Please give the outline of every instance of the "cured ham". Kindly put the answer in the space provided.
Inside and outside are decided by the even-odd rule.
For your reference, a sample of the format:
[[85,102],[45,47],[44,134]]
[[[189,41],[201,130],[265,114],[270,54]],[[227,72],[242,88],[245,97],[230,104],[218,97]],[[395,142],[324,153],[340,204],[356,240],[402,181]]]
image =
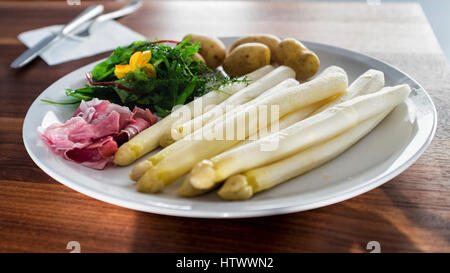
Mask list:
[[43,140],[53,151],[67,159],[74,161],[88,167],[96,169],[103,169],[111,161],[113,156],[117,150],[119,145],[127,141],[143,130],[157,122],[157,117],[153,115],[148,109],[143,109],[136,107],[132,112],[126,107],[111,103],[105,100],[93,99],[89,101],[82,101],[72,117],[64,123],[55,123],[45,128],[40,128],[40,135]]

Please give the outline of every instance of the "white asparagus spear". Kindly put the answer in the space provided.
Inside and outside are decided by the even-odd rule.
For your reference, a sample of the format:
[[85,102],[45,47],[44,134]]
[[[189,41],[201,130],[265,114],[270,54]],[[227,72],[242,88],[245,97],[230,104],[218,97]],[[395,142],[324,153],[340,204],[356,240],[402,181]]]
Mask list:
[[[337,104],[348,100],[359,95],[373,93],[380,90],[384,85],[384,75],[381,71],[370,69],[361,75],[348,87],[348,91],[346,92],[313,104],[286,115],[281,118],[279,122],[279,130],[286,128],[291,125],[304,119],[307,117],[318,113]],[[328,73],[337,72],[346,73],[342,68],[335,66],[331,66],[322,72],[322,76]],[[244,145],[252,141],[252,139],[247,139],[232,148]],[[258,139],[269,134],[267,133],[263,135],[258,131]],[[267,132],[271,132],[270,127]]]
[[295,78],[295,72],[289,66],[280,66],[249,86],[231,96],[209,111],[197,117],[183,123],[175,123],[171,131],[171,137],[176,141],[193,132],[199,129],[206,124],[227,112],[227,106],[237,106],[245,103],[257,97],[267,90],[273,87],[279,83],[289,78]]
[[[294,112],[288,114],[281,118],[278,124],[279,128],[277,129],[281,130],[305,118],[309,115],[315,110],[327,102],[319,102],[300,109]],[[179,196],[188,197],[192,197],[200,195],[210,191],[214,188],[202,189],[197,189],[193,187],[190,181],[191,174],[188,174],[181,184],[177,192]],[[141,176],[145,170],[148,169],[151,163],[145,163],[135,170],[132,170],[136,173],[133,175],[138,175],[139,171]],[[254,140],[247,139],[232,147],[234,148],[244,145],[253,141]],[[266,131],[270,132],[272,129],[270,128]],[[257,136],[259,137],[265,137],[264,136]]]
[[[202,126],[211,122],[214,122],[222,118],[223,114],[218,113],[216,116],[213,112],[209,112],[210,116],[206,116],[207,114],[200,116],[195,119],[190,120],[183,123],[174,123],[172,127],[172,133],[162,138],[161,142],[161,146],[165,147],[180,139],[182,137],[186,135],[190,132],[197,127]],[[321,73],[318,77],[322,76],[328,73],[337,72],[346,73],[342,68],[335,66],[330,66]],[[267,95],[271,95],[270,88],[269,91],[266,91],[262,94],[257,97],[258,99],[263,97]],[[221,110],[221,108],[215,108],[217,109]],[[252,102],[253,100],[249,101]]]
[[[385,80],[384,79],[384,73],[378,70],[370,69],[358,77],[349,87],[347,92],[341,95],[327,99],[325,101],[316,103],[296,111],[285,116],[280,119],[279,126],[279,131],[291,125],[304,119],[309,116],[319,113],[337,104],[344,102],[361,95],[370,94],[380,90],[384,87]],[[252,141],[249,139],[240,143],[233,148],[244,145]],[[341,69],[338,67],[332,67],[333,71],[337,71],[334,69]],[[258,138],[260,138],[264,135],[259,134]],[[324,73],[328,73],[327,69]],[[267,130],[269,133],[271,130]],[[254,141],[257,138],[253,138]]]
[[[173,123],[179,121],[177,120],[189,119],[197,115],[201,114],[204,109],[210,105],[215,105],[223,101],[231,95],[244,88],[246,84],[241,82],[237,82],[223,87],[216,91],[212,91],[197,99],[185,105],[182,109],[176,110],[171,114],[150,127],[143,131],[127,142],[120,146],[114,157],[114,163],[122,166],[131,164],[137,159],[158,147],[161,139],[164,135],[169,134]],[[273,66],[269,65],[261,68],[245,76],[251,82],[256,81],[273,70],[275,70]],[[201,105],[202,109],[197,114],[194,110],[194,106]],[[187,108],[187,113],[191,113],[193,116],[182,115]]]
[[[227,112],[223,114],[218,113],[216,115],[211,112],[202,116],[200,116],[195,119],[190,120],[183,123],[174,123],[172,127],[172,132],[170,136],[166,136],[162,138],[161,142],[161,146],[165,147],[169,145],[186,135],[194,129],[194,127],[199,127],[201,122],[202,126],[211,122],[214,122],[223,118],[224,114],[230,114]],[[330,66],[321,73],[318,77],[322,76],[328,73],[338,72],[345,73],[345,72],[342,68],[335,66]],[[271,89],[265,91],[257,97],[259,99],[278,91],[277,89],[282,89],[283,85],[279,84]],[[289,82],[289,80],[294,81],[298,84],[298,82],[294,79],[289,79],[282,82],[285,86],[294,85],[293,82]],[[246,103],[253,103],[254,101],[253,99]],[[236,112],[237,109],[233,109],[232,111]],[[224,101],[223,104],[228,102],[229,101]],[[221,107],[217,108],[221,111]],[[205,116],[209,114],[211,116]],[[184,133],[180,133],[181,130]]]
[[[260,106],[266,106],[277,105],[280,109],[278,117],[280,117],[296,110],[336,95],[345,93],[348,79],[345,71],[339,67],[333,66],[328,68],[318,77],[311,81],[295,87],[275,92],[271,92],[272,96],[265,96],[262,98],[257,98],[240,108],[235,109],[229,112],[203,127],[189,135],[185,137],[181,143],[170,145],[148,159],[155,165],[163,159],[172,154],[176,154],[185,149],[196,153],[200,152],[189,147],[195,143],[193,140],[206,140],[204,136],[209,135],[216,131],[224,131],[222,127],[226,128],[231,124],[233,128],[237,126],[235,120],[240,117]],[[246,124],[245,130],[248,131],[248,124]],[[236,142],[241,140],[233,139]]]
[[[221,113],[215,112],[218,110],[211,110],[216,113],[207,112],[214,117],[212,120],[208,121],[205,125],[211,122],[212,123],[217,122],[224,118],[224,114],[228,116],[240,110],[239,106],[245,107],[245,106],[255,102],[260,99],[264,97],[280,91],[287,88],[299,85],[298,81],[292,78],[288,78],[274,86],[265,91],[257,97],[243,104],[235,105],[228,105],[222,106],[226,108],[226,109],[225,113],[219,114]],[[178,140],[178,138],[174,139],[171,133],[169,133],[161,139],[160,144],[161,146],[166,147],[174,142]],[[181,123],[177,122],[173,124],[171,132],[174,130],[174,126]],[[183,130],[184,134],[188,132],[188,130]],[[188,123],[194,120],[194,119],[187,121]],[[245,92],[245,89],[241,90]],[[202,128],[198,128],[199,131]],[[200,118],[202,116],[197,116]],[[188,129],[191,130],[192,128]]]
[[255,193],[269,189],[292,178],[296,177],[324,164],[338,156],[366,135],[381,122],[390,110],[364,121],[351,129],[333,138],[294,155],[271,164],[254,169],[249,170],[241,174],[230,176],[217,193],[222,198],[228,200],[245,200],[251,198]]
[[[150,160],[156,161],[155,157],[151,157],[147,160],[141,162],[135,166],[129,176],[133,181],[138,181],[148,168],[154,165]],[[284,87],[292,85],[294,86],[297,81],[293,79],[287,79],[281,83],[263,93],[263,94],[251,101],[245,104],[248,105],[255,103],[266,96],[279,92]],[[297,116],[305,117],[311,113],[318,108],[314,104],[307,107],[302,108],[299,113],[295,113],[289,114],[291,120]],[[332,73],[340,73],[346,76],[346,72],[342,68],[335,66],[330,66],[315,78],[319,78]],[[163,152],[168,153],[175,151],[179,149],[176,144],[175,146],[165,148]],[[241,109],[237,108],[225,114],[228,116],[233,115]],[[210,122],[212,123],[219,122],[225,117],[221,116]],[[284,121],[285,123],[289,118],[285,118]],[[321,104],[323,102],[318,102],[317,105]]]
[[[376,93],[362,96],[353,99],[334,106],[316,115],[314,115],[283,130],[276,134],[273,134],[243,146],[224,152],[208,160],[204,160],[198,163],[192,170],[190,180],[193,187],[200,189],[207,189],[232,175],[260,166],[265,165],[292,155],[300,151],[329,139],[349,129],[359,123],[392,108],[402,102],[408,97],[410,90],[409,85],[400,85],[393,87],[387,87]],[[278,144],[276,149],[269,151],[261,149],[265,141]]]
[[[286,128],[293,124],[302,120],[308,116],[318,113],[337,104],[348,100],[359,95],[372,93],[380,90],[384,85],[384,75],[381,71],[373,70],[372,69],[367,71],[360,76],[351,84],[346,93],[338,97],[314,104],[289,114],[280,119],[279,124],[279,130]],[[190,173],[183,181],[178,191],[178,195],[185,197],[192,197],[200,195],[210,191],[211,189],[198,189],[192,186],[190,179],[192,178]],[[234,149],[252,142],[253,141],[248,139],[232,147]],[[259,139],[264,136],[258,135]],[[267,130],[268,132],[273,130]]]
[[189,173],[183,181],[177,191],[177,194],[182,197],[193,197],[205,194],[205,193],[209,192],[215,188],[217,188],[215,186],[219,186],[221,184],[217,184],[212,188],[210,189],[198,189],[194,188],[190,182],[190,178],[189,180],[191,174]]
[[[192,129],[198,129],[206,124],[210,122],[214,122],[220,118],[220,112],[224,106],[232,104],[237,105],[236,102],[241,103],[245,100],[241,98],[235,98],[234,102],[230,101],[231,97],[229,100],[225,101],[215,109],[219,112],[219,115],[214,115],[213,111],[210,112],[191,120],[181,123],[174,124],[172,130],[172,135],[169,140],[165,140],[165,144],[171,144],[175,141],[182,138],[188,134],[194,130]],[[326,69],[319,75],[316,77],[320,77],[328,73],[336,72],[345,74],[345,72],[342,68],[335,66],[331,66]],[[271,92],[265,91],[260,95],[256,97],[260,98],[273,93]],[[241,100],[240,102],[237,100]]]
[[383,72],[374,69],[370,69],[357,78],[350,86],[347,93],[344,94],[338,98],[324,105],[315,111],[314,111],[313,115],[318,113],[337,104],[347,101],[357,96],[373,93],[384,87],[385,81]]
[[[265,96],[279,92],[285,89],[299,85],[298,81],[290,78],[285,80],[273,87],[266,91],[257,98],[258,100]],[[141,162],[135,166],[129,176],[132,180],[136,181],[140,179],[140,178],[150,166],[152,166],[151,162],[147,160]],[[239,111],[242,108],[236,108],[226,114],[228,117]],[[171,144],[174,142],[167,138],[163,137],[161,141],[163,141],[167,144]],[[249,104],[258,101],[255,99],[245,104],[246,105],[251,105]],[[215,120],[218,122],[225,117],[219,117]],[[173,148],[166,148],[166,150],[174,149]],[[160,145],[164,146],[161,142]]]
[[[283,116],[288,113],[346,91],[347,87],[347,75],[339,72],[334,72],[322,76],[300,85],[296,87],[292,87],[262,99],[255,104],[245,108],[241,111],[236,113],[233,119],[226,118],[224,122],[218,123],[210,124],[167,147],[154,156],[149,159],[153,165],[139,180],[137,184],[137,190],[144,192],[159,192],[162,188],[187,172],[198,162],[203,159],[211,157],[228,149],[239,142],[239,139],[224,140],[216,139],[209,140],[202,137],[205,135],[215,135],[216,132],[224,132],[226,128],[234,128],[234,132],[243,131],[236,127],[236,120],[244,120],[248,113],[260,106],[265,106],[270,107],[266,121],[270,121],[275,117]],[[256,120],[245,125],[243,138],[249,136],[250,132],[256,132],[269,124],[258,121],[258,114]],[[271,113],[272,105],[278,106],[279,113]]]

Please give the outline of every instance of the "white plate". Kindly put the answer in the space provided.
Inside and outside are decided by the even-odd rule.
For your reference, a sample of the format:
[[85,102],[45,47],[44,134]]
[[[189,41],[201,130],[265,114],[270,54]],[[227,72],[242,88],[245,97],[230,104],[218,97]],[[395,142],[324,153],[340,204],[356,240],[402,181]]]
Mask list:
[[[111,167],[101,171],[93,170],[63,159],[55,155],[41,140],[36,131],[44,117],[55,116],[64,121],[73,114],[75,107],[57,106],[39,102],[43,98],[57,100],[63,98],[65,88],[76,88],[85,85],[85,72],[91,71],[96,63],[85,66],[63,77],[50,86],[33,102],[24,120],[23,133],[24,144],[31,157],[38,166],[53,178],[65,185],[84,194],[103,201],[136,210],[161,214],[188,217],[221,218],[255,217],[296,212],[325,206],[348,199],[368,191],[390,180],[410,166],[422,154],[433,137],[436,127],[436,111],[432,101],[424,89],[406,74],[387,64],[362,54],[332,46],[309,42],[305,42],[306,46],[317,53],[321,61],[322,69],[330,65],[338,65],[346,70],[351,81],[370,68],[381,70],[385,73],[386,85],[410,84],[412,92],[407,102],[399,106],[367,136],[347,151],[329,163],[306,174],[293,179],[270,190],[256,194],[250,201],[229,202],[219,199],[214,193],[191,199],[180,198],[176,195],[177,183],[164,190],[162,194],[152,195],[136,192],[133,182],[127,178],[133,166],[123,167]],[[229,46],[235,38],[222,38]]]

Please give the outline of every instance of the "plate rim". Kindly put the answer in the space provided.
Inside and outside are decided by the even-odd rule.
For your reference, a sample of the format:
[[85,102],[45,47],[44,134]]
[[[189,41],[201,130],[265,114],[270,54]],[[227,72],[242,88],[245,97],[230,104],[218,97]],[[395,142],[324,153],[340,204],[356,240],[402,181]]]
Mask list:
[[[57,82],[68,75],[74,72],[102,61],[98,60],[76,69],[55,81],[39,94],[29,107],[25,116],[22,128],[22,137],[26,151],[37,166],[41,169],[48,175],[60,183],[76,191],[93,198],[115,205],[134,210],[171,216],[194,218],[204,218],[227,219],[260,217],[285,214],[309,210],[326,206],[341,202],[365,193],[389,181],[401,173],[413,164],[424,152],[430,144],[436,132],[437,126],[437,111],[434,103],[431,97],[426,90],[413,78],[398,68],[379,59],[366,54],[336,46],[316,42],[300,40],[308,47],[311,45],[326,49],[331,50],[335,53],[340,53],[346,56],[352,56],[357,55],[371,60],[395,70],[404,75],[421,89],[432,106],[432,111],[433,123],[430,132],[420,148],[400,166],[380,176],[373,178],[366,183],[340,192],[328,195],[311,203],[303,204],[295,204],[282,207],[268,208],[264,208],[256,210],[248,210],[224,212],[219,212],[204,210],[198,208],[194,210],[183,210],[174,208],[158,206],[148,203],[143,204],[139,202],[121,198],[112,195],[106,192],[101,192],[90,187],[68,181],[63,176],[52,170],[40,161],[35,154],[31,151],[30,144],[25,138],[25,130],[30,110],[35,103],[39,102],[40,96]],[[240,38],[237,36],[225,36],[220,39],[235,39]]]

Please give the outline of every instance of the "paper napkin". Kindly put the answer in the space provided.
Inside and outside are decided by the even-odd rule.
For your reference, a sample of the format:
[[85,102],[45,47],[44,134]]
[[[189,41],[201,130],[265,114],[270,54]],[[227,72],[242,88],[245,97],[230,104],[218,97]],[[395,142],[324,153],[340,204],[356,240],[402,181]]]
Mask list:
[[[55,65],[73,60],[79,59],[112,50],[119,46],[125,46],[134,41],[146,40],[146,37],[113,20],[98,23],[94,26],[89,37],[83,41],[79,41],[68,38],[65,38],[60,40],[45,51],[39,56],[49,65]],[[32,47],[45,37],[53,33],[57,33],[62,27],[61,25],[56,25],[28,31],[19,34],[18,39],[24,43],[28,47]]]

